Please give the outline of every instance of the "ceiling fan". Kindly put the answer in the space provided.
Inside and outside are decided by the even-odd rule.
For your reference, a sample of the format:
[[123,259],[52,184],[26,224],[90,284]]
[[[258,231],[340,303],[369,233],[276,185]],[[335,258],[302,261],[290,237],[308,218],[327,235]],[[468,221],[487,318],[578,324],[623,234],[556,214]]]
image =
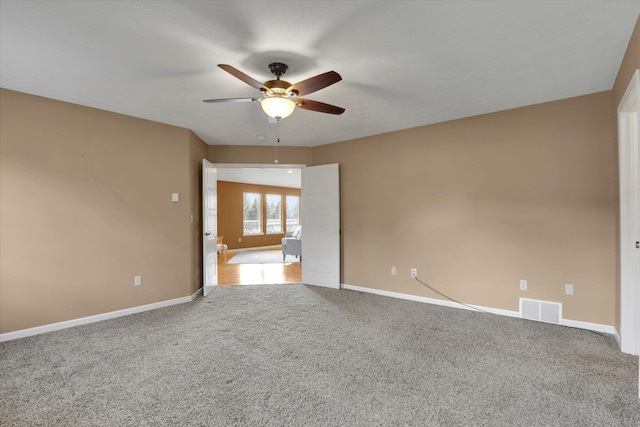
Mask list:
[[317,91],[338,82],[342,79],[340,75],[334,71],[330,71],[293,84],[280,79],[289,69],[286,64],[276,62],[269,64],[269,69],[276,79],[262,83],[231,66],[226,64],[218,64],[220,68],[242,81],[262,92],[262,98],[235,98],[202,100],[207,103],[242,102],[259,102],[267,115],[277,120],[287,117],[293,112],[296,106],[308,110],[338,115],[343,113],[346,109],[317,101],[300,98],[297,96],[303,96]]

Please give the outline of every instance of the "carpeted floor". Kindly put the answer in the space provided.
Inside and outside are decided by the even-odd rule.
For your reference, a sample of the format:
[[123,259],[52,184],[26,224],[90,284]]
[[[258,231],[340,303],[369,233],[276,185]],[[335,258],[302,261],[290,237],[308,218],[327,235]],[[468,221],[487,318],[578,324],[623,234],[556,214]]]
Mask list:
[[251,250],[249,251],[240,251],[227,261],[228,264],[254,264],[275,263],[279,263],[288,262],[286,263],[300,262],[299,259],[292,255],[287,255],[284,262],[281,250]]
[[0,344],[0,424],[8,426],[126,426],[130,425],[203,426],[376,426],[640,426],[640,402],[637,396],[639,358],[620,353],[612,337],[582,330],[347,291],[301,286],[276,285],[272,286],[218,287],[207,297],[185,304]]

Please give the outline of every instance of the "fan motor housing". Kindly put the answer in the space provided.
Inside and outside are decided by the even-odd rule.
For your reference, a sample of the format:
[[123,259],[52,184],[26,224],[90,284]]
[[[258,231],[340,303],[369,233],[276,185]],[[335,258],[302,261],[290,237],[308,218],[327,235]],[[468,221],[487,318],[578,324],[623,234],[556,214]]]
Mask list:
[[292,85],[288,82],[283,80],[269,80],[271,81],[266,81],[263,85],[273,92],[276,93],[283,93]]

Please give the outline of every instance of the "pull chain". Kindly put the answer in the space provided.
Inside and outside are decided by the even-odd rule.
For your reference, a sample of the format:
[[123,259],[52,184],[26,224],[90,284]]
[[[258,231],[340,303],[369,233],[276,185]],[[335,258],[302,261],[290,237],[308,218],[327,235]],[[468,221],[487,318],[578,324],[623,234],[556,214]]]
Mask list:
[[276,137],[275,154],[275,158],[274,163],[278,164],[279,163],[278,158],[278,146],[280,142],[279,127],[280,120],[279,122],[279,119],[276,123]]

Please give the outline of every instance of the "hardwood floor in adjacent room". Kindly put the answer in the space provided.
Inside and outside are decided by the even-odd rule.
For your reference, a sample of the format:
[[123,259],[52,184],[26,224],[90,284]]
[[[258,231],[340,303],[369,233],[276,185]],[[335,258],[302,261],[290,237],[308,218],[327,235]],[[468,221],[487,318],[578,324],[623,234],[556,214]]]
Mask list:
[[[218,285],[250,285],[283,284],[296,284],[301,283],[301,263],[277,263],[255,264],[229,264],[225,262],[223,254],[218,257]],[[238,252],[236,251],[228,251],[226,257],[228,262]]]

